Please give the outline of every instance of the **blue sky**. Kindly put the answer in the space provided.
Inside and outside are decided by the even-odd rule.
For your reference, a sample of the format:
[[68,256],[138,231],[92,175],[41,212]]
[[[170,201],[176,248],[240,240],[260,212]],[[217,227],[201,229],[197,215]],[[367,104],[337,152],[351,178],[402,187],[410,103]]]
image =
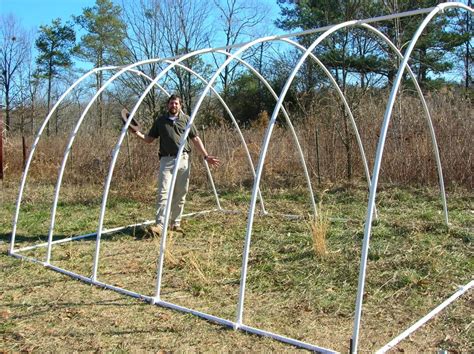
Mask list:
[[[41,25],[47,25],[51,24],[52,20],[59,17],[64,22],[71,19],[71,15],[80,15],[84,7],[90,7],[95,4],[95,0],[0,0],[0,15],[13,14],[25,29],[36,29]],[[271,6],[270,16],[274,18],[278,15],[279,9],[276,4],[276,0],[260,0]]]
[[83,7],[92,7],[96,0],[0,0],[0,12],[2,15],[13,14],[25,29],[36,29],[41,25],[49,25],[53,19],[60,17],[64,21],[70,20],[72,15],[81,15]]

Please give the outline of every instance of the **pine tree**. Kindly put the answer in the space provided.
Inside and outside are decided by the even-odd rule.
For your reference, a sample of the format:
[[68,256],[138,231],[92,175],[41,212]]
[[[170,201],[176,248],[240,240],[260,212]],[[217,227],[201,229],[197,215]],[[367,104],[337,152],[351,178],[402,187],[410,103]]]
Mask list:
[[[49,112],[51,104],[51,92],[53,79],[58,76],[61,70],[72,66],[72,61],[71,57],[75,49],[75,42],[76,38],[74,30],[70,24],[61,25],[61,19],[54,19],[51,26],[40,26],[40,34],[35,44],[39,54],[36,60],[38,66],[37,73],[41,78],[46,78],[48,82],[47,91],[47,106]],[[50,135],[49,121],[47,127],[47,135]],[[56,134],[58,130],[58,123],[56,119]]]
[[[80,48],[78,52],[78,57],[92,63],[96,67],[100,67],[119,63],[126,52],[123,42],[126,34],[126,25],[121,19],[121,8],[115,5],[109,0],[96,0],[94,7],[85,8],[81,16],[74,16],[76,23],[80,25],[87,33],[81,37],[80,44]],[[103,127],[103,98],[101,93],[97,102],[99,127]],[[103,85],[103,71],[96,72],[96,86],[97,90]]]

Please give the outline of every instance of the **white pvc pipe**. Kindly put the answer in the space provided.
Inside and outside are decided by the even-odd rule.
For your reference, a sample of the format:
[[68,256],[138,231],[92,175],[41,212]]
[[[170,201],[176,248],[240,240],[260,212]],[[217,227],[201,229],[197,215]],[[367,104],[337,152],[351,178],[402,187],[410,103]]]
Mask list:
[[[99,96],[97,96],[90,100],[73,129],[68,140],[63,157],[58,176],[54,194],[53,205],[51,209],[51,213],[50,224],[48,235],[48,246],[46,258],[46,263],[49,264],[51,259],[52,243],[58,200],[66,165],[68,160],[69,155],[76,136],[83,121],[88,112],[95,100]],[[143,76],[151,81],[153,80],[142,72],[134,69],[129,69],[126,71],[130,71],[142,76]],[[101,70],[107,70],[116,69],[116,67],[106,67]],[[165,90],[159,85],[157,85],[160,89]]]
[[160,300],[153,303],[156,305],[169,308],[183,312],[192,314],[210,321],[227,326],[234,329],[235,323],[229,320],[216,316],[212,315],[199,311],[194,310],[189,308],[166,301]]
[[[316,218],[317,214],[317,209],[311,182],[303,152],[293,125],[289,116],[285,108],[282,107],[283,114],[292,134],[299,154],[300,160],[302,164],[303,170],[306,180],[310,196],[310,199],[313,210],[313,214]],[[278,96],[266,79],[257,71],[254,67],[244,60],[240,58],[233,58],[245,66],[254,73],[261,82],[265,85],[277,102],[278,100]],[[227,55],[231,55],[227,52],[222,52]],[[253,170],[253,177],[255,178],[255,173]],[[293,41],[287,40],[291,43]],[[265,210],[263,214],[266,214]],[[261,196],[258,197],[261,198]]]
[[416,43],[422,32],[434,16],[439,12],[451,7],[456,8],[456,7],[463,8],[472,12],[473,10],[462,4],[458,3],[446,3],[436,6],[423,21],[415,33],[407,49],[403,60],[400,66],[394,82],[385,113],[378,144],[374,165],[374,169],[372,175],[372,182],[369,194],[369,198],[366,218],[359,276],[355,315],[351,351],[357,352],[362,306],[366,272],[368,252],[370,238],[373,218],[372,217],[375,204],[376,192],[383,153],[387,133],[394,104],[401,80],[409,59]]
[[[176,179],[177,172],[186,140],[190,131],[193,122],[205,97],[209,91],[211,86],[217,78],[222,70],[237,56],[251,46],[251,45],[275,38],[276,37],[264,37],[251,42],[238,50],[233,54],[230,55],[214,74],[203,91],[192,112],[187,126],[181,137],[180,143],[180,147],[178,151],[173,172],[166,206],[164,216],[163,233],[161,239],[161,243],[157,278],[156,293],[156,301],[160,300],[161,285],[162,279],[162,271],[164,260],[164,251],[166,243],[167,231],[172,200]],[[198,50],[195,54],[201,54]],[[181,60],[186,57],[185,55]]]
[[[207,48],[183,55],[159,73],[157,76],[144,91],[136,103],[130,114],[128,119],[124,126],[114,149],[111,162],[109,166],[109,171],[105,183],[99,221],[97,239],[97,245],[94,258],[93,275],[95,280],[97,274],[98,263],[99,255],[101,231],[103,224],[110,185],[115,165],[120,147],[130,124],[138,109],[144,99],[155,83],[159,81],[165,74],[176,66],[176,65],[190,57],[210,52],[212,52],[213,48]],[[165,215],[164,231],[162,236],[160,250],[160,258],[163,258],[164,246],[164,242],[166,242],[166,236],[167,232],[166,228],[168,223],[169,213],[168,216]],[[178,156],[176,161],[177,161],[176,167],[179,165],[180,156]],[[184,144],[178,153],[181,154],[184,148]],[[172,189],[170,195],[169,202],[172,198]],[[190,127],[188,123],[187,131],[189,131]],[[109,81],[116,79],[113,76]],[[175,178],[176,169],[173,173]]]
[[[232,112],[222,97],[215,88],[211,87],[212,92],[213,92],[224,107],[226,111],[229,115],[233,124],[236,129],[245,151],[253,176],[255,176],[255,169],[247,144],[239,126]],[[212,188],[213,188],[216,200],[218,205],[218,209],[222,210],[220,203],[211,173],[207,162],[205,160],[205,167],[211,183]],[[186,70],[194,75],[201,80],[204,84],[208,84],[207,80],[193,70],[181,64],[176,65]],[[263,198],[261,194],[259,194],[262,211],[265,212],[265,206],[264,208]],[[222,53],[227,55],[227,52],[218,51],[218,53]],[[170,60],[166,62],[171,63]]]
[[286,343],[302,348],[318,353],[338,353],[337,351],[318,346],[288,337],[277,334],[267,331],[245,325],[240,325],[239,329],[244,331],[262,336],[269,337],[280,341]]
[[278,101],[275,107],[267,129],[262,149],[260,154],[259,163],[257,169],[257,175],[255,179],[251,201],[249,209],[247,229],[244,248],[242,264],[241,282],[239,294],[239,298],[236,321],[240,326],[242,322],[244,303],[246,281],[247,273],[248,261],[253,223],[255,210],[256,196],[256,191],[258,190],[271,135],[278,114],[284,99],[295,76],[306,59],[316,46],[323,40],[332,33],[342,28],[356,24],[358,21],[351,21],[333,26],[316,39],[306,51],[299,60],[290,76],[287,80],[283,88]]
[[[109,229],[102,229],[102,235],[103,235],[115,232],[129,228],[142,226],[145,225],[150,225],[156,222],[154,220],[148,220],[141,222],[113,228]],[[51,244],[55,245],[65,243],[71,241],[77,241],[86,238],[96,236],[98,232],[91,232],[93,233],[84,234],[52,241]],[[212,209],[210,210],[205,210],[197,212],[187,213],[183,214],[183,218],[192,216],[197,215],[201,215],[210,213],[215,212],[229,213],[234,211],[222,209]],[[48,247],[49,242],[43,243],[16,249],[15,252],[22,252],[44,247]]]
[[[282,107],[283,114],[292,134],[299,155],[303,170],[305,176],[308,189],[310,196],[310,200],[313,210],[313,214],[315,218],[317,215],[317,209],[310,177],[302,149],[297,135],[288,113],[284,107]],[[265,85],[277,102],[278,100],[278,96],[266,79],[251,65],[244,60],[240,58],[234,58],[238,61],[244,65],[255,74],[260,81]],[[289,44],[293,41],[288,40]],[[254,177],[255,179],[255,172]]]
[[[357,20],[358,24],[380,22],[388,20],[400,18],[429,13],[435,8],[433,7],[430,8],[418,9],[395,14],[381,16],[365,19]],[[275,39],[280,39],[296,37],[323,32],[331,29],[335,25],[328,25],[321,27],[282,35],[274,36]],[[227,50],[235,48],[239,48],[247,45],[252,42],[244,42],[236,44],[223,47],[216,48],[216,50]]]
[[[436,139],[436,135],[434,129],[430,112],[422,91],[420,86],[410,66],[407,64],[407,69],[412,79],[415,86],[423,107],[429,130],[432,142],[433,150],[435,157],[436,164],[437,168],[440,191],[444,213],[445,221],[446,225],[449,225],[448,211],[442,167],[439,152],[439,147]],[[391,47],[401,60],[403,60],[403,56],[402,54],[389,38],[388,38],[381,32],[370,25],[366,24],[362,24],[362,27],[366,28],[370,30],[379,36]]]
[[[142,94],[130,113],[129,117],[124,126],[112,153],[112,160],[109,166],[109,171],[105,183],[99,218],[98,224],[96,246],[93,263],[93,279],[96,280],[97,276],[100,247],[101,236],[109,190],[115,165],[122,142],[128,130],[130,124],[143,100],[151,89],[175,64],[173,64],[164,69],[149,85]],[[156,61],[162,61],[166,59],[153,59],[151,60],[146,60],[127,66],[110,78],[98,91],[94,97],[93,100],[112,82],[124,72],[130,68]],[[211,51],[213,49],[204,49],[183,56],[174,63],[177,63],[191,56]]]
[[[344,94],[340,88],[336,81],[330,72],[322,62],[312,53],[308,54],[318,65],[324,72],[329,79],[336,90],[340,97],[343,102],[345,109],[349,117],[358,145],[362,160],[367,181],[369,187],[370,189],[370,174],[367,160],[366,156],[360,135],[356,123],[349,105]],[[306,48],[295,42],[284,38],[284,41],[290,43],[298,48],[304,52]]]
[[471,289],[474,285],[474,280],[471,280],[469,283],[463,286],[459,287],[458,291],[457,291],[434,309],[403,332],[381,348],[376,351],[377,354],[384,353],[393,348],[400,342],[418,329],[435,316],[445,308],[466,292]]
[[19,191],[16,203],[15,213],[14,215],[12,227],[12,232],[9,251],[10,254],[14,252],[14,247],[17,227],[21,203],[27,176],[34,154],[40,138],[47,124],[55,111],[60,104],[69,94],[76,86],[92,74],[96,72],[101,70],[101,68],[97,69],[94,69],[86,73],[73,83],[60,97],[49,113],[46,117],[39,129],[37,133],[34,141],[31,148],[21,179]]

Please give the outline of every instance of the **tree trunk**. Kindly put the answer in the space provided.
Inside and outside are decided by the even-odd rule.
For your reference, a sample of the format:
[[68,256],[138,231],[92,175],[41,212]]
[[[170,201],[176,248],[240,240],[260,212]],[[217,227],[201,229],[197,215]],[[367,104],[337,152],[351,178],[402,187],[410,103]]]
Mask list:
[[6,89],[5,96],[5,104],[6,102],[5,109],[5,130],[8,131],[10,130],[10,100],[9,89]]
[[[47,115],[48,115],[50,111],[51,94],[52,78],[52,74],[50,70],[48,77],[48,81],[47,100]],[[46,128],[48,138],[50,135],[50,125],[49,120],[48,120]]]
[[[470,76],[469,65],[471,60],[470,47],[470,40],[467,40],[466,43],[465,67],[465,88],[468,89],[470,85]],[[470,14],[466,12],[466,31],[467,33],[471,33],[471,25]],[[472,5],[472,0],[468,0],[468,5],[471,9]]]

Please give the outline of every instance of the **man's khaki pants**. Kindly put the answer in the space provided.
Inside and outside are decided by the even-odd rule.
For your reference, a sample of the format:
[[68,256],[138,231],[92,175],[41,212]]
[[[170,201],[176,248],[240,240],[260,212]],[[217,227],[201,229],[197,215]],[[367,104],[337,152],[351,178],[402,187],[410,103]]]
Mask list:
[[[180,224],[185,202],[186,195],[188,191],[189,183],[190,169],[189,156],[186,152],[181,157],[179,167],[177,172],[176,181],[173,194],[169,221],[169,225],[177,226]],[[172,156],[164,156],[160,158],[160,162],[158,180],[156,223],[163,225],[164,221],[166,205],[168,200],[173,171],[175,166],[176,158]]]

